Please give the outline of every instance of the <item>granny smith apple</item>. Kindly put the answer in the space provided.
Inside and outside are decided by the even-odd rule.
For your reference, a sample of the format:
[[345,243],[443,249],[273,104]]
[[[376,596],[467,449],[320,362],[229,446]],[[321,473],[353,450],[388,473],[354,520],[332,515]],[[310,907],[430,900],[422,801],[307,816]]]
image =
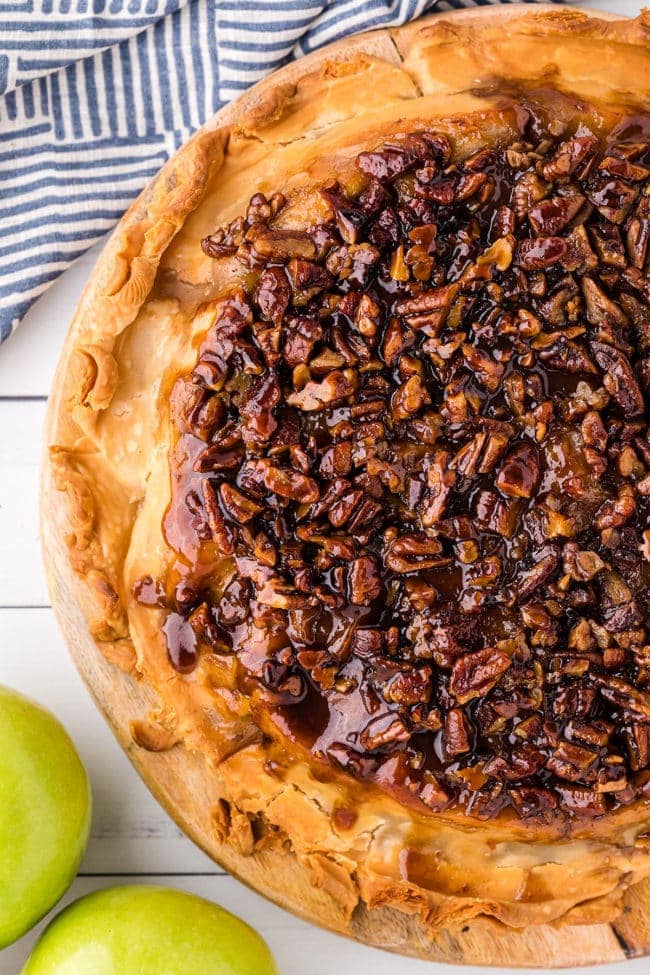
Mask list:
[[73,903],[52,921],[42,936],[23,970],[22,975],[189,975],[277,975],[277,969],[269,949],[261,937],[241,920],[215,904],[194,895],[158,886],[139,885],[111,888],[88,895]]
[[63,727],[53,715],[16,692],[0,686],[0,948],[12,943],[36,923],[59,899],[74,879],[87,843],[91,814],[91,796],[86,772],[72,742]]

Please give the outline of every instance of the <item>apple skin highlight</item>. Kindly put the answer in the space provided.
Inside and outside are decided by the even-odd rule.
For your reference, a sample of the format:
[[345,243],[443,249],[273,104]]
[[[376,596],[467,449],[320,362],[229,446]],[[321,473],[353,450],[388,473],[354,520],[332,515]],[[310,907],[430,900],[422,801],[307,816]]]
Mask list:
[[268,945],[252,928],[224,909],[202,898],[180,891],[157,886],[135,885],[107,889],[90,894],[73,903],[52,921],[37,944],[21,975],[152,975],[186,975],[189,970],[195,975],[279,975]]
[[92,802],[88,776],[72,741],[61,724],[51,713],[13,690],[0,686],[0,851],[0,948],[13,943],[38,922],[56,903],[72,883],[86,848],[90,828]]

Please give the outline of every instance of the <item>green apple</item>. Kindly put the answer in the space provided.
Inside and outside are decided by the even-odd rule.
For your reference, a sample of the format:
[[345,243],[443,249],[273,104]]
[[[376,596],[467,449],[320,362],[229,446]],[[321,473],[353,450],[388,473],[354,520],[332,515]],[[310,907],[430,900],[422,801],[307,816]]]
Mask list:
[[263,939],[245,923],[222,908],[202,898],[176,890],[156,886],[138,885],[112,888],[90,894],[73,903],[52,921],[42,936],[23,970],[21,975],[189,975],[277,975],[277,969],[269,949]]
[[75,876],[86,846],[91,818],[91,796],[86,772],[71,740],[62,726],[50,713],[16,692],[0,686],[0,949],[18,939],[49,911],[70,885]]

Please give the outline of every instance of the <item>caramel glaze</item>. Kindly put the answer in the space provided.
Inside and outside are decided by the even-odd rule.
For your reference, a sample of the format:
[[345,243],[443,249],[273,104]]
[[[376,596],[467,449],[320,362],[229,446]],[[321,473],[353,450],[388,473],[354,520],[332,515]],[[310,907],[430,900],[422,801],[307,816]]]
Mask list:
[[172,497],[163,530],[176,558],[166,578],[136,583],[138,600],[168,609],[164,629],[172,664],[189,679],[202,653],[237,655],[240,687],[265,733],[425,811],[458,807],[483,820],[502,813],[542,821],[606,814],[645,796],[650,780],[650,648],[648,642],[650,579],[650,445],[647,408],[650,383],[650,290],[648,284],[650,122],[647,116],[630,116],[602,139],[583,127],[568,132],[521,105],[522,141],[453,164],[446,137],[423,132],[359,157],[363,190],[348,198],[340,186],[322,188],[332,219],[307,231],[273,231],[284,198],[255,196],[246,215],[202,242],[213,258],[236,256],[248,271],[247,286],[219,300],[192,374],[178,379],[171,400],[178,437],[170,455]]

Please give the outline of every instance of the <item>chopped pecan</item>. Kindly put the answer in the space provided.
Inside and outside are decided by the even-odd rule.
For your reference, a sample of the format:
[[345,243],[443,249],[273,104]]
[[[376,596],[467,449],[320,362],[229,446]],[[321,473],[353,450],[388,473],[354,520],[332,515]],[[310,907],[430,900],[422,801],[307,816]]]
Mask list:
[[587,550],[580,550],[578,544],[569,541],[563,548],[563,572],[575,581],[588,581],[592,579],[607,566],[596,552]]
[[410,377],[395,392],[391,406],[393,418],[398,421],[408,419],[419,411],[425,406],[431,403],[431,398],[420,376],[416,374]]
[[494,360],[490,355],[475,347],[466,344],[462,346],[463,356],[479,382],[483,384],[489,391],[493,392],[498,389],[504,372],[504,366]]
[[650,764],[650,725],[645,723],[632,722],[624,731],[628,750],[630,765],[631,769],[636,772],[647,768]]
[[636,416],[642,414],[645,407],[643,394],[627,357],[624,353],[613,347],[602,342],[592,341],[591,348],[597,363],[604,373],[603,382],[604,387],[617,401],[626,416]]
[[242,459],[242,454],[240,450],[236,449],[227,450],[219,449],[219,444],[209,444],[197,457],[194,466],[194,470],[198,472],[203,473],[222,471],[239,467]]
[[513,498],[530,498],[538,481],[540,472],[539,462],[536,450],[532,444],[523,443],[514,448],[506,457],[497,475],[495,483],[499,490],[504,494]]
[[522,174],[515,184],[513,191],[513,196],[516,213],[520,220],[525,217],[533,206],[546,197],[550,191],[551,185],[543,181],[535,171],[529,171]]
[[619,678],[608,676],[597,679],[601,696],[642,722],[650,722],[650,695],[638,690]]
[[506,502],[491,491],[481,490],[478,494],[475,501],[475,519],[478,528],[483,531],[496,533],[510,539],[515,531],[520,512],[516,502],[512,501]]
[[398,672],[384,687],[384,696],[387,701],[410,707],[420,702],[428,702],[431,694],[431,667],[421,667],[416,669],[412,669]]
[[430,528],[440,521],[444,514],[451,494],[456,482],[456,473],[448,467],[449,461],[449,454],[440,451],[436,453],[429,466],[427,476],[427,491],[421,504],[421,510],[420,515],[424,528]]
[[205,441],[209,441],[216,430],[222,424],[225,414],[223,402],[219,397],[210,393],[203,384],[192,380],[178,379],[173,388],[170,403],[172,416],[179,428],[191,433]]
[[419,800],[434,811],[442,811],[450,800],[450,796],[441,785],[437,779],[430,773],[426,773],[424,783],[418,794]]
[[616,224],[623,223],[637,196],[638,192],[637,188],[629,185],[622,180],[617,178],[608,179],[604,178],[595,180],[587,194],[588,198],[606,219]]
[[325,263],[328,271],[338,279],[360,287],[365,287],[368,283],[372,271],[380,257],[380,251],[373,245],[366,243],[339,246],[332,248],[328,254]]
[[598,753],[587,748],[563,740],[554,751],[546,763],[546,767],[560,778],[573,782],[582,782],[587,783],[592,782],[595,778],[593,766],[597,759]]
[[452,708],[446,714],[442,736],[442,745],[445,755],[449,759],[470,752],[472,745],[471,732],[467,718],[462,708]]
[[255,236],[253,245],[256,252],[261,258],[279,260],[298,258],[309,260],[315,257],[316,251],[313,241],[305,232],[289,229],[270,229],[266,228]]
[[506,756],[495,756],[484,764],[483,771],[487,776],[509,781],[521,780],[533,775],[545,766],[546,757],[544,752],[531,743],[527,742],[516,747]]
[[495,685],[511,665],[511,658],[507,653],[494,647],[487,648],[460,656],[453,665],[449,686],[450,693],[454,695],[459,704],[464,704],[477,697],[484,697]]
[[584,227],[579,225],[566,237],[567,245],[567,252],[562,262],[564,268],[568,271],[585,273],[595,270],[598,266],[598,259],[591,247],[588,235]]
[[408,150],[407,146],[392,145],[375,152],[362,152],[358,158],[358,164],[360,171],[381,181],[393,179],[413,168],[418,163],[418,156]]
[[599,413],[595,411],[588,411],[582,420],[581,429],[583,440],[586,445],[595,449],[601,453],[605,451],[607,444],[607,433]]
[[410,328],[401,322],[400,318],[394,317],[390,319],[384,336],[382,352],[384,360],[388,365],[394,364],[400,355],[409,348],[415,344],[416,338],[415,332]]
[[443,324],[449,307],[459,288],[458,284],[452,283],[424,292],[417,297],[403,300],[398,302],[395,307],[396,314],[403,316],[410,327],[416,329],[426,327],[439,331]]
[[602,816],[606,810],[604,797],[592,788],[576,785],[563,785],[556,785],[556,791],[560,798],[561,805],[574,815],[585,816]]
[[268,490],[273,493],[302,504],[310,504],[316,502],[320,496],[319,486],[314,479],[295,470],[282,468],[266,463],[263,467],[263,482]]
[[353,560],[350,564],[348,579],[348,585],[351,603],[355,605],[369,605],[373,601],[379,598],[383,590],[383,583],[375,560],[370,556],[364,556]]
[[538,553],[535,563],[531,568],[520,573],[518,577],[517,588],[519,599],[523,600],[529,596],[545,583],[555,571],[560,561],[560,554],[557,547],[549,545]]
[[650,247],[650,206],[646,206],[646,211],[644,215],[635,215],[630,218],[626,227],[626,250],[631,263],[636,268],[643,269],[646,263]]
[[542,201],[530,208],[527,215],[532,228],[537,236],[544,237],[551,237],[556,235],[565,228],[570,221],[574,218],[583,206],[585,199],[580,192],[563,195],[557,195]]
[[595,152],[598,146],[598,139],[590,133],[578,135],[562,143],[548,162],[543,163],[542,172],[546,179],[554,179],[571,175],[583,167],[585,163]]
[[624,483],[619,489],[617,497],[608,499],[599,507],[594,518],[594,526],[600,530],[623,526],[633,516],[636,510],[636,504],[634,488],[630,485]]
[[514,807],[522,818],[539,818],[552,813],[556,810],[558,803],[556,795],[550,789],[539,787],[519,786],[515,788],[509,788],[508,793]]
[[457,470],[463,477],[472,477],[477,472],[484,446],[487,440],[487,434],[484,432],[480,432],[457,452],[449,465],[452,470]]
[[397,714],[389,713],[374,718],[361,733],[359,740],[363,748],[368,751],[373,751],[377,749],[396,742],[405,741],[410,737],[410,731],[401,718]]
[[219,506],[217,493],[212,483],[207,478],[202,481],[202,489],[208,523],[215,542],[220,551],[224,555],[232,555],[235,550],[235,535],[231,527],[227,524]]
[[336,185],[321,189],[320,194],[331,208],[333,212],[339,232],[344,241],[349,244],[356,244],[359,232],[368,219],[365,211],[340,193]]
[[553,266],[559,262],[567,252],[567,243],[563,238],[555,236],[539,237],[532,239],[524,239],[519,242],[515,256],[515,261],[523,270],[538,270]]
[[262,511],[263,507],[232,485],[224,482],[220,485],[219,490],[221,501],[228,515],[236,522],[241,524],[245,524]]
[[592,325],[597,326],[604,320],[620,326],[626,327],[628,323],[627,317],[620,307],[614,303],[596,283],[591,277],[584,277],[582,281],[582,289],[585,299],[588,320]]
[[327,270],[314,262],[294,257],[287,266],[287,272],[293,296],[293,302],[296,307],[304,306],[315,296],[330,286],[333,279]]
[[380,327],[382,320],[382,316],[381,309],[378,303],[367,294],[364,294],[361,298],[357,307],[354,320],[356,326],[360,333],[367,339],[374,339]]
[[242,432],[246,442],[258,444],[268,442],[277,429],[277,423],[273,411],[280,401],[281,395],[279,384],[276,377],[272,372],[264,378],[257,380],[245,400],[240,407],[240,413],[244,420]]
[[290,287],[284,269],[278,266],[271,266],[263,269],[258,280],[255,297],[263,317],[277,324],[281,323],[290,301],[291,295]]
[[301,390],[287,396],[287,403],[307,412],[319,411],[338,403],[350,396],[355,392],[359,384],[357,372],[352,369],[341,370],[334,370],[320,382],[308,381]]
[[412,533],[399,536],[388,543],[385,555],[385,563],[391,571],[401,574],[449,564],[451,560],[440,556],[442,545],[438,540],[422,533]]

